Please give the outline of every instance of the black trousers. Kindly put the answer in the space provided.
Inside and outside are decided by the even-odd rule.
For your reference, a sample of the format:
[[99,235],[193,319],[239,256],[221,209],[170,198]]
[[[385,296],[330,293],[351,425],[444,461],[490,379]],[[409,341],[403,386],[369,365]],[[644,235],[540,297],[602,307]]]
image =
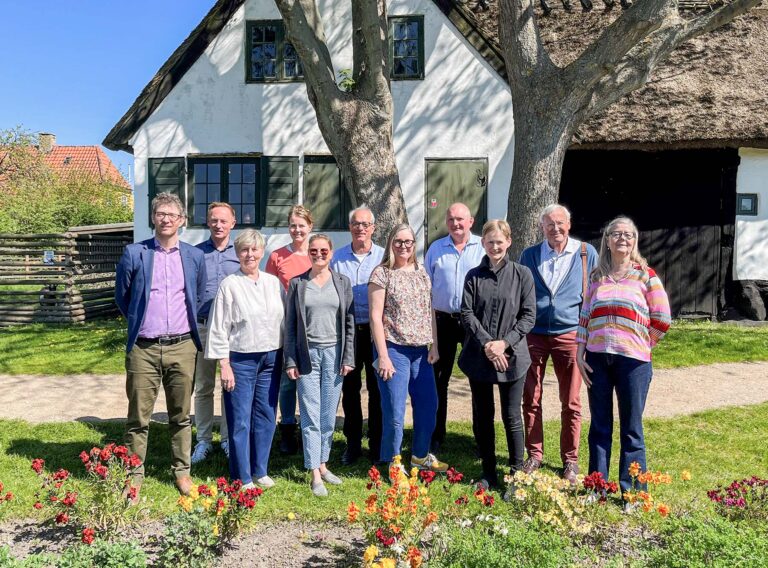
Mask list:
[[370,455],[378,459],[381,441],[382,429],[382,418],[380,398],[377,379],[373,365],[372,341],[369,324],[360,324],[356,326],[355,343],[355,369],[344,377],[342,387],[342,406],[345,417],[343,431],[349,448],[360,449],[363,431],[363,419],[361,399],[362,379],[362,371],[365,370],[365,380],[368,393],[368,432]]
[[448,394],[448,389],[458,346],[463,343],[465,333],[459,318],[444,312],[436,311],[437,336],[439,359],[437,363],[433,366],[438,397],[438,406],[435,429],[432,436],[433,441],[441,444],[445,441],[447,416]]
[[[494,422],[495,415],[494,384],[470,380],[472,399],[473,423],[473,431],[481,460],[484,476],[491,481],[496,479],[495,433]],[[510,473],[523,467],[524,447],[524,434],[521,409],[522,394],[526,375],[524,374],[513,381],[497,384],[500,394],[502,421],[505,429],[509,459]]]

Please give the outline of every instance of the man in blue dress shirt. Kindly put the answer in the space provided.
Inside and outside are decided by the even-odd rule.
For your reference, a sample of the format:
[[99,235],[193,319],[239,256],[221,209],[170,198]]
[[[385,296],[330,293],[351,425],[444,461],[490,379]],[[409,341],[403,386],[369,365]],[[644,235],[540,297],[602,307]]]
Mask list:
[[429,248],[425,257],[424,265],[432,283],[432,305],[436,317],[439,360],[434,366],[435,378],[438,395],[438,406],[436,426],[432,437],[431,452],[437,453],[445,439],[447,415],[448,387],[453,368],[457,347],[464,339],[464,330],[461,324],[460,313],[465,278],[468,271],[479,265],[485,253],[481,243],[481,237],[470,233],[474,220],[468,207],[463,202],[450,205],[446,213],[446,226],[450,234],[433,242]]
[[361,446],[363,421],[361,402],[362,372],[364,367],[368,392],[368,424],[369,454],[371,461],[375,462],[379,460],[382,427],[382,419],[379,390],[373,364],[372,343],[369,322],[368,283],[372,270],[382,262],[384,249],[371,241],[375,229],[373,212],[366,206],[360,206],[349,213],[349,226],[353,241],[335,252],[331,265],[331,269],[350,278],[353,288],[354,312],[356,330],[355,337],[355,369],[344,377],[342,388],[342,406],[345,417],[343,431],[347,441],[347,447],[341,461],[346,465],[354,463],[362,454]]
[[[203,357],[207,335],[207,321],[213,300],[223,279],[227,276],[239,270],[240,264],[230,234],[236,223],[235,209],[226,202],[213,202],[207,208],[207,225],[210,231],[210,238],[196,247],[204,252],[207,278],[203,303],[198,313],[198,326],[203,344],[203,350],[197,354],[195,374],[195,421],[197,428],[196,445],[190,461],[193,465],[205,460],[213,449],[212,440],[214,409],[214,396],[216,373],[216,360],[208,360]],[[224,406],[222,402],[221,437],[221,448],[229,458],[228,434]]]

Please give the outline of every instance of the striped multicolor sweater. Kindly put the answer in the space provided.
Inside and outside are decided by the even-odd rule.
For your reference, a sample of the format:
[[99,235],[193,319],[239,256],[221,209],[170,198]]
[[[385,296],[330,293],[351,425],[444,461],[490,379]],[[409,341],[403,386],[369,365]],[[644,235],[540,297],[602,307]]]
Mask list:
[[670,310],[668,298],[660,280],[653,270],[649,268],[646,276],[637,264],[626,276],[617,282],[607,276],[590,283],[582,306],[577,334],[577,342],[586,344],[586,350],[593,352],[617,354],[644,361],[651,361],[651,350],[667,331],[671,323]]

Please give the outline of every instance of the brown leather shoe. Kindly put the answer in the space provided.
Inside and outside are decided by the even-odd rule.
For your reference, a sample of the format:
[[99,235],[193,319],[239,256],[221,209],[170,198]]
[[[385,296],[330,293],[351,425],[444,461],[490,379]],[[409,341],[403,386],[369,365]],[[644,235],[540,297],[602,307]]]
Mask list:
[[190,493],[190,491],[194,484],[190,476],[184,476],[176,479],[175,483],[178,490],[182,495],[188,496]]
[[141,487],[141,483],[134,482],[126,486],[122,493],[122,497],[128,501],[130,506],[134,506],[138,505],[139,501],[139,495]]
[[541,461],[537,459],[533,458],[529,458],[523,463],[522,471],[526,474],[530,475],[541,467]]
[[579,465],[575,462],[566,462],[562,474],[562,478],[568,481],[573,485],[576,485],[577,481],[577,477],[579,473]]

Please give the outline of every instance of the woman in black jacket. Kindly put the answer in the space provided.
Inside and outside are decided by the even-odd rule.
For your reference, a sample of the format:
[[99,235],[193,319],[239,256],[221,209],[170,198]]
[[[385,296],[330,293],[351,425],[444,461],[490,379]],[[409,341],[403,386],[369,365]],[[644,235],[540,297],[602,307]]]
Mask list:
[[524,439],[521,409],[521,399],[526,373],[531,361],[525,339],[535,322],[536,302],[533,279],[530,270],[506,257],[511,243],[511,232],[506,220],[492,220],[485,223],[482,233],[482,241],[486,254],[479,266],[469,271],[465,281],[461,312],[461,320],[466,332],[465,340],[459,360],[459,366],[469,379],[472,394],[473,430],[482,462],[483,473],[481,483],[491,487],[499,485],[496,470],[493,385],[497,383],[500,393],[502,419],[505,427],[509,456],[510,474],[523,467]]

